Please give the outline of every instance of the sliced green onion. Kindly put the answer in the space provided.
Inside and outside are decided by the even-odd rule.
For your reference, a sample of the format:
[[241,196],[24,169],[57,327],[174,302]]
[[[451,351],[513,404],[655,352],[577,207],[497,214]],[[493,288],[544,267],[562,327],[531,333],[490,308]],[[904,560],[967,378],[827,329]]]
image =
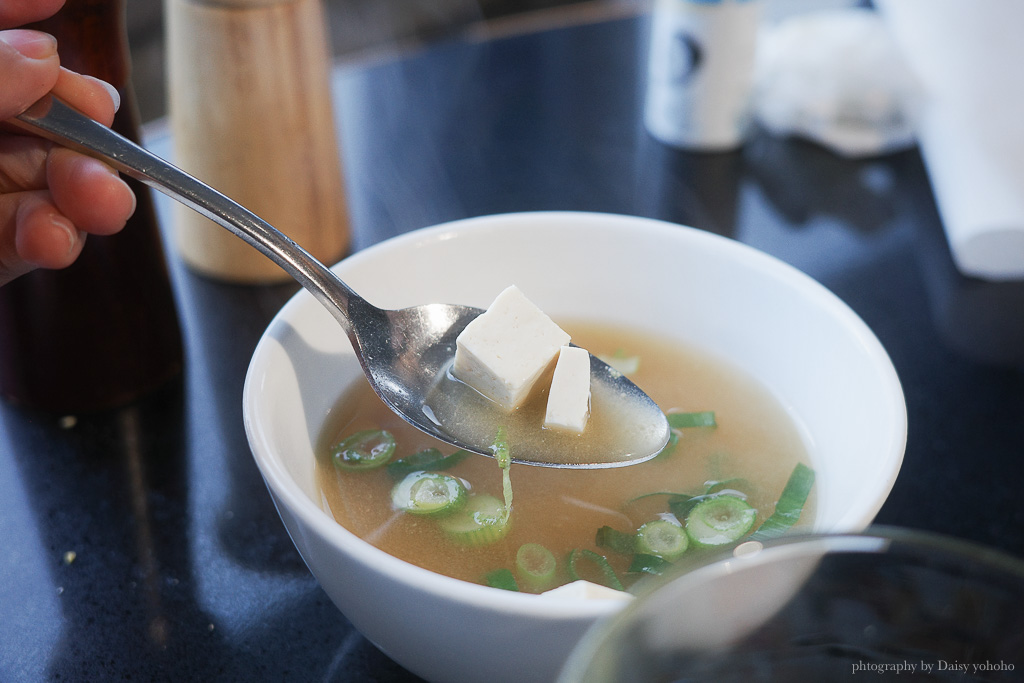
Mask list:
[[658,496],[677,497],[684,497],[689,498],[689,495],[670,491],[656,491],[639,495],[632,498],[627,501],[626,504],[633,504],[643,500]]
[[686,518],[685,527],[691,541],[698,547],[717,547],[738,541],[752,528],[757,516],[756,510],[741,498],[730,495],[718,495],[702,501],[695,506]]
[[464,506],[452,514],[444,517],[440,520],[441,527],[454,539],[467,545],[477,546],[491,544],[503,538],[507,533],[510,526],[505,507],[496,497],[485,494],[469,495]]
[[734,490],[749,490],[751,486],[748,480],[741,478],[731,478],[731,479],[716,481],[709,481],[705,483],[705,495],[722,492],[729,489]]
[[[626,501],[625,506],[635,506],[649,499],[662,496],[666,497],[665,506],[680,520],[684,519],[690,508],[705,497],[703,494],[697,495],[667,491],[657,491],[639,495]],[[649,509],[653,504],[645,505],[643,509]],[[662,511],[665,509],[659,505],[658,511]],[[681,514],[675,511],[680,508]]]
[[709,497],[704,495],[693,496],[682,494],[676,494],[669,498],[668,503],[668,508],[675,517],[680,520],[685,520],[693,508],[702,501]]
[[507,430],[505,426],[499,426],[496,436],[491,448],[500,468],[508,468],[510,464],[510,449],[508,441]]
[[687,550],[689,544],[687,534],[683,527],[676,523],[665,519],[656,519],[643,524],[636,533],[635,549],[638,554],[654,555],[672,563]]
[[661,575],[672,563],[658,556],[638,553],[634,556],[628,571],[630,573],[645,573],[655,575]]
[[497,462],[502,470],[504,504],[506,521],[511,513],[513,496],[510,475],[510,467],[511,463],[510,450],[506,428],[500,425],[492,448]]
[[513,495],[509,468],[504,468],[502,471],[504,504],[505,515],[506,519],[511,515]]
[[437,448],[431,447],[413,454],[389,463],[387,467],[389,474],[395,478],[399,479],[414,471],[437,471],[449,469],[463,460],[470,455],[469,451],[460,449],[447,456],[443,455]]
[[536,543],[524,543],[518,550],[516,556],[516,566],[519,577],[534,591],[542,591],[552,586],[555,581],[557,564],[554,554],[544,546]]
[[635,533],[628,533],[622,532],[609,526],[603,526],[596,532],[595,544],[599,547],[608,549],[620,554],[627,555],[633,554],[635,550]]
[[427,515],[439,515],[450,514],[463,506],[468,496],[465,486],[457,477],[437,472],[412,472],[393,487],[391,495],[394,507],[412,514]]
[[625,376],[631,376],[639,371],[640,357],[636,355],[627,356],[622,349],[618,349],[612,354],[600,354],[596,357],[620,373]]
[[694,428],[705,427],[716,427],[717,423],[714,411],[703,411],[699,412],[671,413],[666,415],[670,426],[674,429]]
[[393,435],[388,431],[376,429],[369,429],[356,432],[335,445],[332,449],[331,454],[332,461],[337,468],[352,470],[361,470],[372,469],[384,465],[393,455],[396,445]]
[[484,577],[484,581],[488,586],[504,590],[515,591],[519,590],[517,583],[513,574],[508,568],[501,568],[487,573]]
[[704,501],[723,496],[730,496],[738,498],[742,500],[746,500],[746,495],[741,492],[730,489],[725,489],[703,494],[691,496],[684,494],[678,494],[674,495],[669,499],[668,504],[669,509],[676,518],[683,521],[690,513],[693,508]]
[[[568,560],[568,572],[572,581],[583,579],[618,590],[624,590],[622,583],[605,557],[593,551],[586,549],[575,549],[570,552]],[[591,569],[596,571],[587,571],[587,564]]]
[[669,439],[667,443],[659,453],[654,458],[660,459],[669,458],[675,450],[679,441],[679,435],[674,431],[670,431],[669,435]]
[[766,540],[781,535],[799,520],[811,489],[815,480],[815,471],[802,463],[798,463],[791,474],[776,505],[773,513],[751,536],[751,540]]

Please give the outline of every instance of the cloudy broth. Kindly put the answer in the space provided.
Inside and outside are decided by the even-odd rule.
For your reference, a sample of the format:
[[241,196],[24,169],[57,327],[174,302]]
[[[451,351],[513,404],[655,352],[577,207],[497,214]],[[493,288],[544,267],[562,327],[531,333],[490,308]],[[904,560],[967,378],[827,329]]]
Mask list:
[[[333,444],[361,429],[386,429],[397,441],[396,460],[433,446],[446,455],[454,450],[409,426],[386,407],[362,380],[340,397],[320,438],[316,470],[324,507],[342,525],[374,546],[413,564],[460,579],[480,583],[485,574],[499,568],[514,569],[517,549],[524,543],[541,543],[558,557],[560,579],[568,580],[563,560],[573,549],[589,549],[604,555],[626,585],[634,579],[627,572],[629,559],[595,546],[595,533],[605,525],[627,533],[664,512],[666,496],[649,496],[638,502],[634,498],[657,492],[700,494],[707,482],[740,478],[749,503],[758,511],[757,525],[770,514],[796,463],[809,463],[806,447],[792,418],[761,384],[710,355],[671,341],[608,326],[559,322],[577,344],[596,354],[622,353],[640,358],[639,370],[629,377],[649,394],[666,412],[715,411],[718,427],[684,429],[672,454],[629,467],[598,470],[555,469],[513,464],[510,470],[514,499],[508,536],[492,545],[467,547],[449,538],[434,519],[393,510],[390,493],[395,481],[384,468],[357,472],[335,469],[328,455]],[[446,471],[468,482],[471,492],[502,496],[502,472],[492,458],[473,455]],[[813,491],[799,523],[807,526],[813,518]]]

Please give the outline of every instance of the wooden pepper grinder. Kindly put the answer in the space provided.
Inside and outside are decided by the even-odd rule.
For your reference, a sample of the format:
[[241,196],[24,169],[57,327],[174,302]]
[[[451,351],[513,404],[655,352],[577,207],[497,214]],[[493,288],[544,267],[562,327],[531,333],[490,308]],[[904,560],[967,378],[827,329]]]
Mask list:
[[[342,175],[330,95],[330,55],[321,0],[166,0],[170,114],[177,165],[258,214],[327,264],[340,259],[349,244],[349,232]],[[277,265],[227,231],[180,205],[175,216],[177,244],[184,261],[200,273],[247,284],[289,279]]]
[[[0,394],[17,404],[64,413],[92,412],[124,404],[161,385],[179,373],[182,365],[182,347],[178,320],[150,189],[127,178],[138,199],[137,209],[122,232],[112,236],[90,236],[76,262],[64,270],[36,270],[0,287]],[[129,79],[130,63],[125,22],[125,0],[69,0],[54,17],[31,26],[56,36],[62,66],[106,80],[119,90],[121,105],[111,128],[138,142],[139,120]]]

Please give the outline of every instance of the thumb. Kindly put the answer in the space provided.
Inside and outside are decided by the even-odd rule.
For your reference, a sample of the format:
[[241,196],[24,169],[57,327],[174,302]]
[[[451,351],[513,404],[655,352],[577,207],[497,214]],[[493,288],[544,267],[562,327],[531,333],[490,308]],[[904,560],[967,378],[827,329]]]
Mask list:
[[0,121],[8,119],[22,112],[54,87],[59,74],[59,60],[56,40],[48,34],[33,30],[15,29],[0,32],[0,81],[3,85],[0,95]]

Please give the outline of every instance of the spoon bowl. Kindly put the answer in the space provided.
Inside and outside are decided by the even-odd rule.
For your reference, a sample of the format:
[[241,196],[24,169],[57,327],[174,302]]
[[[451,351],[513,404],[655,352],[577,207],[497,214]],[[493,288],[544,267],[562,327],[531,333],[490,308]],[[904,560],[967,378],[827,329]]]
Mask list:
[[[469,322],[482,313],[481,309],[458,305],[432,304],[388,311],[370,304],[298,244],[244,207],[166,161],[48,95],[9,123],[20,129],[97,158],[191,208],[235,234],[283,268],[329,310],[348,335],[368,381],[385,403],[410,424],[458,448],[493,457],[490,447],[499,427],[510,418],[502,409],[475,392],[461,390],[456,400],[450,395],[465,385],[445,380],[455,353],[455,340]],[[670,431],[664,412],[633,383],[591,355],[591,383],[594,396],[600,396],[613,430],[631,437],[617,449],[578,447],[589,439],[546,439],[542,447],[518,449],[513,442],[510,458],[515,462],[542,466],[588,468],[622,466],[654,458],[668,442]],[[431,408],[432,404],[457,406],[459,411],[472,411],[472,423],[485,427],[478,431],[453,433]]]

